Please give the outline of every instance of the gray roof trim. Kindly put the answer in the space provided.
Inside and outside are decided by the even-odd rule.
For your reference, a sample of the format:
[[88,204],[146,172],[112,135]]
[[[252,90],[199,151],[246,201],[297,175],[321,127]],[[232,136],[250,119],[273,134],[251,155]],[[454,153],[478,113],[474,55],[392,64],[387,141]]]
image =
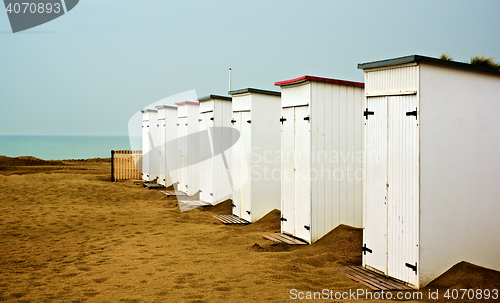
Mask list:
[[246,89],[235,90],[231,91],[227,94],[232,95],[247,93],[258,93],[272,95],[281,96],[281,94],[280,92],[264,90],[257,89],[251,88],[244,88]]
[[165,105],[158,105],[154,107],[158,109],[165,108],[177,109],[177,106]]
[[213,94],[200,98],[196,99],[199,101],[204,101],[212,99],[217,99],[231,101],[232,99],[233,98],[228,96],[214,95]]
[[359,64],[358,63],[357,69],[365,69],[382,67],[402,64],[414,62],[422,62],[439,65],[470,70],[491,73],[500,75],[500,71],[493,68],[484,67],[461,62],[444,60],[436,58],[429,57],[418,55],[412,55],[408,56],[396,58]]
[[153,109],[144,109],[140,111],[143,113],[148,112],[157,112],[157,110]]

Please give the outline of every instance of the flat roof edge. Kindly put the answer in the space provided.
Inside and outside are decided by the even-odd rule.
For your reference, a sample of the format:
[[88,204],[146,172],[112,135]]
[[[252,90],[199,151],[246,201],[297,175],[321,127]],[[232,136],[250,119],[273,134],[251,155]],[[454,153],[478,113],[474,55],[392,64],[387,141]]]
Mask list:
[[366,69],[383,67],[397,65],[414,62],[421,62],[438,65],[469,70],[489,73],[496,74],[500,75],[500,70],[495,69],[461,62],[444,60],[436,58],[429,57],[418,55],[412,55],[408,56],[371,62],[358,64],[357,68],[364,70]]
[[191,104],[195,105],[199,105],[199,102],[189,101],[183,101],[181,102],[177,102],[174,104],[178,105]]
[[158,109],[165,108],[177,109],[177,108],[176,106],[166,105],[158,105],[154,107]]
[[214,95],[213,94],[200,98],[198,98],[198,101],[204,101],[212,99],[218,99],[231,101],[232,99],[233,98],[228,96]]
[[263,94],[272,95],[281,96],[281,94],[280,92],[264,90],[252,88],[244,88],[246,89],[233,90],[228,93],[230,95],[240,94],[245,93],[259,93]]
[[365,84],[361,82],[357,82],[337,79],[319,77],[306,75],[298,78],[287,80],[275,82],[275,86],[281,86],[294,84],[299,83],[305,81],[313,81],[330,83],[350,86],[354,86],[364,88]]

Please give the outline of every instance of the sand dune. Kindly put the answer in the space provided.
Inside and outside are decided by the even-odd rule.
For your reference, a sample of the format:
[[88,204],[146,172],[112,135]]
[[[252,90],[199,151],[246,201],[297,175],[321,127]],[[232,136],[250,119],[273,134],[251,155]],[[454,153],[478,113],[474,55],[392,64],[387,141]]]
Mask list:
[[[231,212],[230,201],[214,207],[200,208],[181,213],[174,198],[168,198],[159,191],[146,189],[130,181],[110,183],[110,160],[41,162],[28,167],[27,160],[2,157],[0,164],[0,301],[17,302],[281,302],[290,300],[290,289],[305,291],[367,289],[338,272],[335,267],[347,265],[360,265],[361,259],[362,230],[341,226],[313,245],[307,246],[278,245],[262,238],[264,232],[279,231],[279,211],[274,211],[255,224],[244,226],[224,226],[213,218],[214,214]],[[462,263],[430,285],[441,289],[457,287],[480,288],[500,288],[500,273]],[[38,161],[28,159],[32,164]]]

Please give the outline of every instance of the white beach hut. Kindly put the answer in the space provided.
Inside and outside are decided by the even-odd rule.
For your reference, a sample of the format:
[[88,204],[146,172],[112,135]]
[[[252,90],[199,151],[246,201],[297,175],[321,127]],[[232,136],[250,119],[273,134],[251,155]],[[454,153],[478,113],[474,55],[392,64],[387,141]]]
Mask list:
[[196,135],[199,131],[199,103],[191,101],[184,101],[176,103],[178,107],[177,114],[177,152],[178,150],[177,158],[178,164],[176,173],[177,177],[177,190],[184,192],[189,195],[193,195],[197,193],[199,189],[199,171],[197,163],[199,148],[199,136]]
[[497,121],[500,110],[500,70],[415,55],[357,65],[365,72],[366,91],[365,122],[366,180],[365,184],[363,266],[406,283],[415,288],[422,288],[458,262],[465,261],[500,271],[500,241],[497,237],[500,233],[500,205],[498,201],[500,194],[500,162],[498,156],[500,148],[500,129]]
[[157,167],[158,169],[158,162],[157,149],[159,136],[158,135],[157,110],[147,109],[141,111],[143,115],[142,130],[142,179],[149,182],[155,180],[158,176]]
[[[214,205],[232,197],[232,189],[229,171],[230,157],[230,151],[224,151],[225,138],[230,135],[229,128],[232,126],[230,121],[232,117],[231,104],[232,97],[214,95],[210,95],[197,100],[200,102],[200,131],[207,130],[210,137],[210,146],[200,146],[200,151],[212,154],[212,151],[222,151],[222,153],[214,156],[200,163],[200,200]],[[220,136],[223,140],[216,138],[212,138],[211,135]],[[201,138],[205,143],[205,137]]]
[[175,170],[174,170],[166,164],[171,164],[176,162],[177,151],[176,147],[177,129],[177,107],[165,105],[156,106],[158,113],[158,119],[159,129],[158,133],[159,137],[159,150],[158,154],[159,158],[158,179],[158,183],[168,187],[174,184],[172,180],[176,180],[175,174]]
[[231,174],[235,188],[233,195],[233,214],[249,222],[255,222],[274,209],[280,209],[280,162],[277,158],[280,153],[280,127],[281,101],[279,92],[248,88],[229,92],[232,97],[232,116],[231,123],[233,128],[239,132],[239,139],[231,149],[232,164],[231,169]]
[[281,120],[281,148],[282,152],[281,183],[281,232],[291,235],[312,243],[319,239],[341,224],[362,228],[363,135],[362,109],[364,104],[364,83],[308,76],[298,78],[274,83],[282,89],[281,102],[282,109]]

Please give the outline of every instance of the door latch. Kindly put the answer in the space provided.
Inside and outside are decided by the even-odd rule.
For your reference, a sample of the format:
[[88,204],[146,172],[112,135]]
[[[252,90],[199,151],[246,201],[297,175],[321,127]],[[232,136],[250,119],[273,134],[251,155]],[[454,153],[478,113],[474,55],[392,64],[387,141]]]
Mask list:
[[412,111],[406,112],[406,116],[415,116],[415,117],[417,121],[417,107],[415,111]]
[[366,108],[366,109],[363,113],[363,117],[364,115],[367,121],[369,115],[374,115],[374,112],[372,111],[368,111],[368,108]]
[[405,266],[411,269],[415,272],[416,275],[417,273],[417,262],[415,262],[415,265],[409,264],[410,263],[405,263]]
[[366,247],[366,244],[364,244],[363,248],[362,246],[362,251],[365,256],[366,254],[366,252],[372,253],[372,250]]

